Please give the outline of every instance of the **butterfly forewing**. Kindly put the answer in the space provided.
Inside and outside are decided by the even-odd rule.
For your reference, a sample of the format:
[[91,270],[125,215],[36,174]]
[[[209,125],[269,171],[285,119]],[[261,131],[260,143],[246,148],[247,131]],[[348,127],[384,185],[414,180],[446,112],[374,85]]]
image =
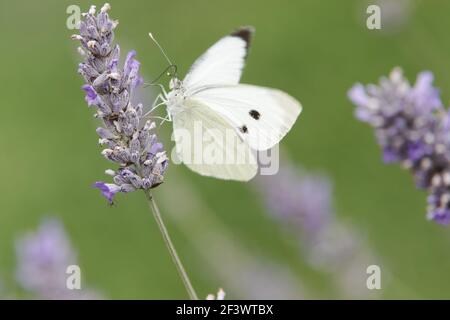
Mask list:
[[203,55],[198,58],[191,68],[183,81],[183,84],[187,91],[187,94],[205,87],[221,85],[234,85],[238,84],[240,79],[245,62],[253,29],[249,27],[245,27],[238,30],[230,35],[224,37],[207,50]]

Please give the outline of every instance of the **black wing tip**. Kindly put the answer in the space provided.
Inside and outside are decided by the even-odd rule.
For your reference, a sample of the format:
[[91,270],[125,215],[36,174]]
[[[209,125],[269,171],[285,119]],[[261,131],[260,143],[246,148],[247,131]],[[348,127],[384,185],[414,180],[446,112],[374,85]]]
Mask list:
[[246,42],[248,48],[250,44],[252,36],[255,31],[254,27],[250,26],[239,27],[235,32],[234,31],[231,35],[231,36],[240,38]]

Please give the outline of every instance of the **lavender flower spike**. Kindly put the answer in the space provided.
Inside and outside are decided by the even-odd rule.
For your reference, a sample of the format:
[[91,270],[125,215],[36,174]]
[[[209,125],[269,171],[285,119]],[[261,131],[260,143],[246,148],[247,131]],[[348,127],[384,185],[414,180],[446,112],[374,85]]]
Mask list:
[[119,23],[110,19],[107,12],[110,8],[110,4],[105,4],[97,14],[93,5],[87,13],[83,14],[84,18],[80,25],[80,33],[71,37],[81,42],[79,50],[84,55],[84,60],[79,66],[79,72],[87,83],[81,87],[87,93],[85,98],[88,105],[96,108],[96,117],[102,120],[104,126],[97,129],[100,145],[105,147],[101,154],[107,159],[119,165],[119,170],[107,170],[113,177],[113,183],[95,182],[94,187],[98,188],[111,204],[115,195],[120,192],[125,193],[141,189],[147,190],[155,187],[164,182],[164,174],[168,165],[168,159],[161,143],[157,143],[157,138],[153,131],[155,125],[150,121],[144,121],[142,104],[133,105],[130,99],[134,90],[143,83],[139,71],[140,63],[135,59],[136,51],[128,52],[123,68],[119,68],[120,50],[118,45],[113,43],[114,30]]
[[383,155],[385,162],[397,162],[411,171],[415,178],[416,186],[429,192],[427,218],[442,224],[450,224],[450,119],[442,104],[438,89],[432,86],[433,76],[431,72],[423,72],[418,75],[415,85],[411,86],[404,77],[400,68],[395,68],[388,78],[381,78],[379,85],[369,85],[365,87],[357,83],[349,92],[349,98],[357,106],[356,117],[360,120],[368,123],[374,128],[377,139],[383,150]]

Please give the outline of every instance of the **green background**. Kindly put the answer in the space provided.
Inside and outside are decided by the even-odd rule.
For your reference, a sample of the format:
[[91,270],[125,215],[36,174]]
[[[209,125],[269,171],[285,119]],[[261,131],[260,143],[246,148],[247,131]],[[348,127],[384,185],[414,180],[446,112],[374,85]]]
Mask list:
[[[242,82],[280,88],[301,100],[304,108],[302,116],[282,143],[283,149],[293,162],[309,170],[328,174],[334,185],[334,204],[338,217],[361,231],[367,244],[381,261],[373,261],[390,274],[376,298],[450,298],[450,237],[448,228],[425,220],[426,193],[415,189],[411,176],[397,165],[384,165],[371,128],[353,119],[353,108],[345,94],[354,82],[374,83],[398,64],[412,81],[420,70],[433,70],[446,105],[450,91],[450,40],[448,36],[450,1],[414,1],[404,25],[395,30],[369,31],[365,25],[367,4],[362,1],[242,1],[233,0],[221,1],[191,0],[186,1],[111,1],[111,17],[121,20],[115,36],[122,48],[136,48],[144,76],[151,78],[160,73],[165,65],[160,53],[146,35],[150,31],[154,33],[184,74],[196,57],[219,38],[240,25],[255,25],[256,34]],[[63,221],[77,251],[86,285],[96,288],[108,298],[170,299],[187,297],[141,192],[120,196],[115,207],[110,207],[90,185],[95,181],[109,179],[102,174],[111,165],[100,156],[92,111],[86,107],[80,88],[82,81],[76,70],[79,59],[70,36],[74,31],[66,29],[66,9],[69,4],[79,4],[85,12],[91,3],[68,1],[0,1],[0,62],[1,147],[0,220],[0,279],[12,288],[15,264],[14,239],[24,231],[35,229],[43,216],[57,216]],[[213,243],[203,243],[203,248],[195,247],[192,237],[199,237],[199,231],[212,230],[211,240],[218,229],[225,229],[228,238],[248,252],[257,253],[290,269],[300,284],[304,298],[344,298],[330,283],[335,274],[324,274],[307,265],[299,252],[297,238],[272,220],[251,185],[205,178],[192,173],[186,167],[171,165],[165,183],[155,191],[176,245],[195,286],[202,297],[222,286],[228,293],[228,298],[245,297],[231,291],[206,260],[208,250],[217,250]],[[203,217],[184,225],[168,217],[178,209]],[[160,134],[168,149],[172,148],[169,124]],[[228,252],[214,252],[226,260]],[[191,201],[197,203],[190,209],[185,206]]]

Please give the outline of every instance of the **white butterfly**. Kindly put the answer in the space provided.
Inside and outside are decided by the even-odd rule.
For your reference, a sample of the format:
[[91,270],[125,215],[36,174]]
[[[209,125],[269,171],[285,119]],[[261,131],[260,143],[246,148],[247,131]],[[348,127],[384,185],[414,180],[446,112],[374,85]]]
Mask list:
[[[176,142],[176,149],[179,159],[192,170],[202,175],[223,179],[247,181],[254,177],[258,170],[258,165],[253,151],[262,151],[271,148],[279,142],[293,126],[302,109],[299,102],[287,94],[279,90],[239,83],[253,30],[252,28],[244,27],[221,39],[211,47],[195,62],[182,82],[175,75],[170,82],[170,93],[163,92],[160,98],[167,109],[168,117],[164,120],[173,121],[173,137]],[[215,161],[206,161],[200,153],[213,151]],[[222,153],[227,157],[231,155],[230,159],[245,159],[245,161],[227,161],[217,153]],[[203,138],[196,133],[199,129],[203,131]],[[196,140],[186,138],[186,132]],[[154,38],[150,35],[157,45],[161,48]]]

